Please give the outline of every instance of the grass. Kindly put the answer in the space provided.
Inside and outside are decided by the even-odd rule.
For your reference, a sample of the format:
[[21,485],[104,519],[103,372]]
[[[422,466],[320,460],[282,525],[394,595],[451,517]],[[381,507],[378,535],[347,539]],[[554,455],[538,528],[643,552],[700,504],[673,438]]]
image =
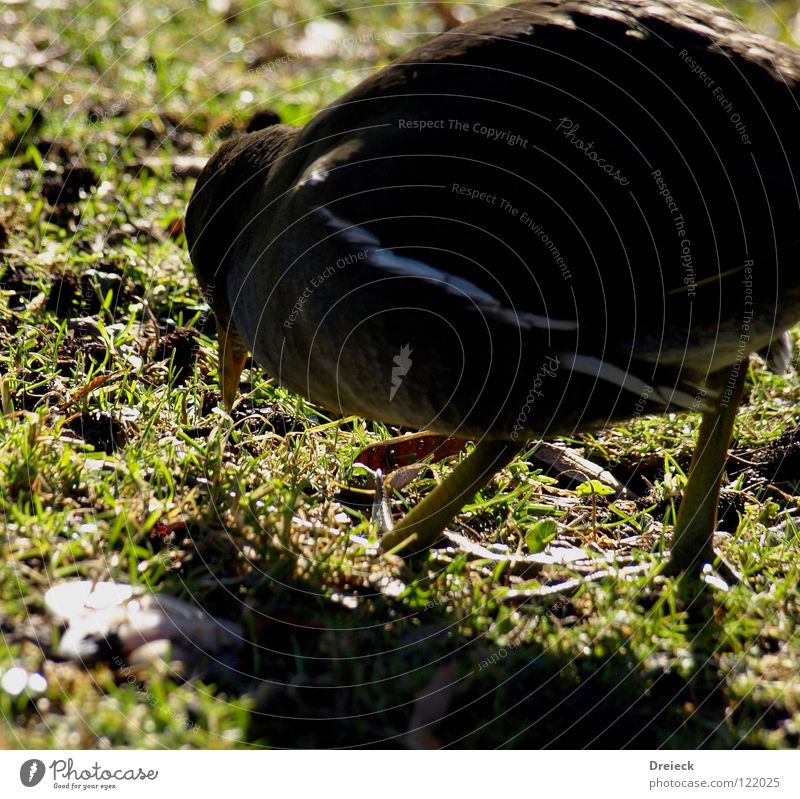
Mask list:
[[[13,696],[0,688],[0,746],[34,748],[423,746],[796,748],[800,742],[798,464],[794,439],[800,419],[800,378],[752,368],[724,496],[721,547],[748,584],[695,593],[656,574],[697,429],[695,416],[644,417],[571,443],[631,483],[643,498],[636,502],[587,497],[520,457],[486,488],[453,528],[486,547],[469,555],[452,542],[411,560],[379,555],[370,540],[368,479],[352,467],[359,450],[396,432],[358,419],[333,420],[252,370],[243,404],[232,419],[219,410],[214,331],[189,266],[179,223],[194,181],[176,174],[181,157],[207,157],[223,139],[266,106],[298,125],[368,73],[442,26],[431,4],[372,5],[314,0],[238,1],[232,20],[213,15],[203,3],[128,4],[99,0],[76,10],[67,4],[12,4],[0,17],[1,60],[7,77],[0,87],[0,239],[0,542],[1,672],[16,665],[47,678],[44,693]],[[247,643],[233,660],[136,665],[107,657],[81,665],[53,655],[59,632],[44,616],[43,594],[52,583],[75,578],[116,580],[195,602],[216,616],[241,623]],[[553,546],[581,546],[588,557],[572,566],[497,561],[496,552],[526,553],[545,517],[559,523]],[[792,4],[738,6],[751,23],[784,38]],[[450,464],[437,464],[395,504],[412,504]],[[608,566],[618,571],[605,579],[573,581]],[[73,160],[93,172],[64,172]],[[305,26],[324,14],[329,26]]]

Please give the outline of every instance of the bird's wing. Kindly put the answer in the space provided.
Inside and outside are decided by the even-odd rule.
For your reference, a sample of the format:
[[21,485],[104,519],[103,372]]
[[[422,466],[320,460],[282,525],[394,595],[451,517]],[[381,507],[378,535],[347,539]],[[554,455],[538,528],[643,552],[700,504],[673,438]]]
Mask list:
[[[307,164],[283,202],[288,240],[324,243],[329,259],[356,258],[360,268],[372,270],[374,277],[405,277],[410,292],[423,291],[434,306],[440,299],[450,307],[483,314],[490,321],[523,330],[546,330],[552,333],[573,332],[579,327],[571,290],[548,291],[546,276],[530,265],[532,250],[546,254],[550,238],[545,234],[539,238],[500,207],[502,184],[493,195],[472,186],[488,187],[498,174],[493,163],[475,161],[473,147],[450,153],[445,140],[418,147],[394,126],[364,130]],[[558,254],[554,246],[546,268],[559,275]],[[457,188],[463,185],[478,196],[464,200]]]

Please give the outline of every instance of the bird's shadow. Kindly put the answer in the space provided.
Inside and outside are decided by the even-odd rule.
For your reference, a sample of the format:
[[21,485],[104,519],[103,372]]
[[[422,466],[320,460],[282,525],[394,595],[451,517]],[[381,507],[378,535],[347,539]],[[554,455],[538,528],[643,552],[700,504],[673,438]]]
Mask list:
[[[688,650],[678,658],[668,646],[654,648],[646,659],[633,646],[629,630],[612,623],[602,630],[573,613],[570,598],[528,601],[525,613],[543,615],[557,605],[556,626],[563,625],[563,642],[551,633],[542,644],[534,636],[519,645],[475,634],[475,626],[448,605],[447,597],[432,595],[428,604],[412,611],[401,599],[342,586],[340,593],[313,573],[301,576],[278,564],[241,593],[242,625],[247,639],[236,668],[218,677],[217,684],[229,694],[247,698],[250,708],[247,738],[252,745],[275,747],[351,747],[582,748],[637,749],[747,746],[730,711],[759,716],[764,708],[743,708],[731,699],[721,656],[726,649],[713,592],[690,581],[680,582],[678,601],[690,633]],[[413,565],[419,579],[425,579],[419,558]],[[585,632],[576,636],[574,627],[586,624]]]

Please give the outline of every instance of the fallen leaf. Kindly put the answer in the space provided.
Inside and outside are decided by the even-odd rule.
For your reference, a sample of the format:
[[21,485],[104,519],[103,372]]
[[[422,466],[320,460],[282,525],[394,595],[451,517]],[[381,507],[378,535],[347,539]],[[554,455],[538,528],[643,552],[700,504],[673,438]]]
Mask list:
[[592,479],[584,482],[579,485],[576,490],[576,494],[579,496],[592,496],[590,495],[606,496],[614,494],[614,489],[604,484],[600,481],[596,479]]
[[73,396],[65,403],[58,407],[59,412],[63,412],[72,405],[83,398],[101,387],[117,380],[125,373],[121,370],[105,374],[99,375],[94,378],[87,384],[75,392]]
[[464,450],[468,440],[443,436],[424,431],[393,438],[366,447],[357,456],[355,462],[363,464],[373,470],[380,470],[385,474],[402,467],[407,467],[427,459],[434,463],[457,454]]

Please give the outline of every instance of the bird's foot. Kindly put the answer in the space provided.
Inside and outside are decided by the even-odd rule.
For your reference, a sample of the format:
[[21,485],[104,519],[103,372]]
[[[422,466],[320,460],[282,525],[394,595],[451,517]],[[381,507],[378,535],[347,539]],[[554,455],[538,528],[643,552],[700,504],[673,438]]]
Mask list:
[[381,546],[384,551],[395,551],[413,545],[415,552],[427,548],[438,540],[447,525],[489,480],[515,457],[523,445],[515,442],[483,440],[478,442],[473,452],[455,468],[451,474],[394,526],[393,530],[382,537]]

